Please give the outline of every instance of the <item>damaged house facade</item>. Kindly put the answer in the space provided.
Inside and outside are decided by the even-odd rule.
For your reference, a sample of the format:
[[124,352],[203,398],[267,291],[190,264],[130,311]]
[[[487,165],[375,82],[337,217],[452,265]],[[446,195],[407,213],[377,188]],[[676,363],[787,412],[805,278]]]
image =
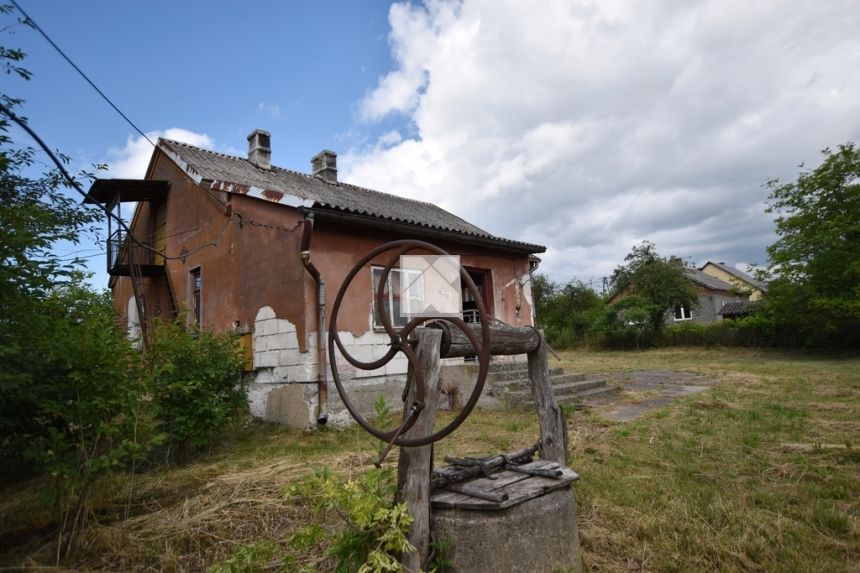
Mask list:
[[[120,212],[124,203],[138,203],[130,227],[135,240],[131,242],[122,229],[108,231],[108,269],[114,302],[133,337],[147,338],[149,321],[156,316],[168,321],[180,316],[202,328],[238,332],[248,353],[249,401],[253,416],[303,429],[325,421],[347,422],[347,415],[336,396],[327,397],[326,312],[348,271],[370,250],[388,241],[409,238],[430,242],[457,256],[476,284],[491,317],[516,326],[533,325],[530,275],[545,247],[499,238],[432,204],[338,182],[335,152],[324,151],[312,158],[310,175],[272,166],[270,133],[256,129],[248,138],[248,157],[233,157],[170,140],[159,140],[143,180],[96,180],[90,192],[92,199]],[[339,334],[349,352],[361,361],[384,355],[389,341],[374,312],[372,290],[390,253],[360,270],[347,292],[338,317]],[[344,361],[337,366],[369,407],[378,394],[399,395],[408,365],[402,354],[377,371],[356,370]],[[399,274],[396,268],[389,277],[387,304],[395,325],[406,323],[400,313]],[[475,302],[464,292],[463,315],[468,322],[473,317]]]

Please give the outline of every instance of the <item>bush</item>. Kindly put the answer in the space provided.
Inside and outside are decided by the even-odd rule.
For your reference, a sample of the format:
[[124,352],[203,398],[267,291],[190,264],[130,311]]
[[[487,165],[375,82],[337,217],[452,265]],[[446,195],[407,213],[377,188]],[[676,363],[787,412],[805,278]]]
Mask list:
[[151,400],[152,415],[167,444],[167,457],[177,454],[184,455],[212,445],[219,433],[236,421],[243,408],[247,406],[246,389],[241,376],[244,358],[235,338],[228,334],[221,334],[195,328],[187,329],[178,321],[173,323],[155,322],[153,330],[152,342],[143,358],[147,397]]
[[393,503],[395,488],[393,473],[388,469],[377,469],[373,468],[347,481],[334,477],[326,468],[301,483],[286,490],[287,497],[297,496],[316,499],[316,514],[331,513],[341,517],[344,526],[328,539],[327,553],[337,559],[336,572],[381,573],[387,571],[401,571],[398,556],[415,551],[407,536],[414,518],[409,514],[406,502]]

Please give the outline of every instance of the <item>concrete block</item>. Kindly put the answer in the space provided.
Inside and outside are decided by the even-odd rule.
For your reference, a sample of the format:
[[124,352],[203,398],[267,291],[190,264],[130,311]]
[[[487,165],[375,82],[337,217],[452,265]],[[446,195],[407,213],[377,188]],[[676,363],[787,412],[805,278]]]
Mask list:
[[268,350],[282,350],[286,348],[286,334],[275,334],[266,337],[267,347]]
[[286,369],[288,374],[287,379],[291,382],[311,382],[316,380],[316,370],[315,366],[308,364],[298,364],[293,366],[288,366]]
[[351,345],[355,344],[355,337],[348,331],[339,331],[338,334],[340,339],[344,346],[348,347]]
[[282,333],[283,343],[284,344],[283,348],[288,349],[299,349],[299,343],[297,335],[294,329],[292,332]]
[[449,553],[454,572],[495,571],[517,573],[538,573],[560,571],[582,572],[581,554],[576,519],[575,497],[572,489],[564,488],[505,509],[496,511],[434,508],[431,513],[433,538],[438,542],[450,543]]
[[292,349],[288,350],[281,350],[277,351],[278,357],[277,361],[277,365],[282,366],[288,366],[298,364],[300,361],[300,352],[296,349]]
[[267,392],[264,419],[271,422],[275,422],[295,429],[306,429],[310,427],[313,414],[311,405],[305,399],[302,384],[287,384]]
[[269,336],[277,333],[278,327],[278,321],[275,319],[266,319],[268,320],[259,321],[255,323],[255,332],[262,336]]
[[274,311],[271,307],[265,306],[259,309],[254,322],[270,319],[277,317]]
[[251,383],[248,387],[248,396],[249,408],[251,415],[258,418],[262,418],[265,413],[265,406],[266,396],[270,388],[264,388],[264,385],[256,383]]
[[278,351],[265,351],[255,355],[254,360],[254,367],[258,368],[262,367],[267,368],[272,368],[278,366]]
[[406,374],[408,367],[408,359],[404,358],[397,357],[392,359],[389,363],[385,365],[384,371],[386,375],[395,375]]
[[296,333],[296,327],[293,323],[288,320],[284,319],[277,319],[277,333],[280,334]]

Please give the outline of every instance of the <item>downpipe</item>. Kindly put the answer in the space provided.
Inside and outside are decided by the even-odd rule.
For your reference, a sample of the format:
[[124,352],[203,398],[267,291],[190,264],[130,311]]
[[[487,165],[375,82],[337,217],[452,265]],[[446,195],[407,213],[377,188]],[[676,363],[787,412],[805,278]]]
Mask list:
[[325,309],[326,294],[325,283],[320,273],[311,260],[310,245],[313,228],[313,213],[305,214],[300,254],[302,262],[306,270],[312,277],[316,285],[317,313],[318,317],[317,330],[318,369],[317,384],[318,397],[317,420],[318,424],[323,425],[327,423],[329,415],[327,371],[327,358],[326,313]]

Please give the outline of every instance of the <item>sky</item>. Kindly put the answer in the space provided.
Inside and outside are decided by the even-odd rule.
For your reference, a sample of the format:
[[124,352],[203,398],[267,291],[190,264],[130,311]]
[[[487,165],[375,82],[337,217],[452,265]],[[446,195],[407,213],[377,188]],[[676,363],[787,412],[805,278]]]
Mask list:
[[[577,278],[597,286],[643,240],[654,242],[662,255],[676,255],[699,265],[711,259],[744,269],[751,263],[766,264],[766,247],[775,240],[772,216],[764,212],[768,179],[794,180],[802,163],[813,167],[821,161],[820,149],[860,139],[860,13],[855,0],[737,1],[732,0],[568,1],[474,0],[413,2],[258,2],[244,6],[215,1],[45,2],[18,0],[24,9],[142,131],[241,156],[247,153],[246,135],[257,127],[271,132],[273,164],[307,173],[311,157],[324,148],[338,152],[339,180],[437,204],[496,235],[547,246],[540,270],[559,282]],[[30,82],[3,75],[2,91],[26,99],[21,111],[50,146],[71,156],[75,169],[108,162],[110,177],[142,177],[152,149],[34,30],[16,26],[0,32],[0,44],[25,50]],[[89,257],[97,287],[107,285],[102,245],[85,244],[67,249]],[[15,20],[6,15],[1,29]]]

